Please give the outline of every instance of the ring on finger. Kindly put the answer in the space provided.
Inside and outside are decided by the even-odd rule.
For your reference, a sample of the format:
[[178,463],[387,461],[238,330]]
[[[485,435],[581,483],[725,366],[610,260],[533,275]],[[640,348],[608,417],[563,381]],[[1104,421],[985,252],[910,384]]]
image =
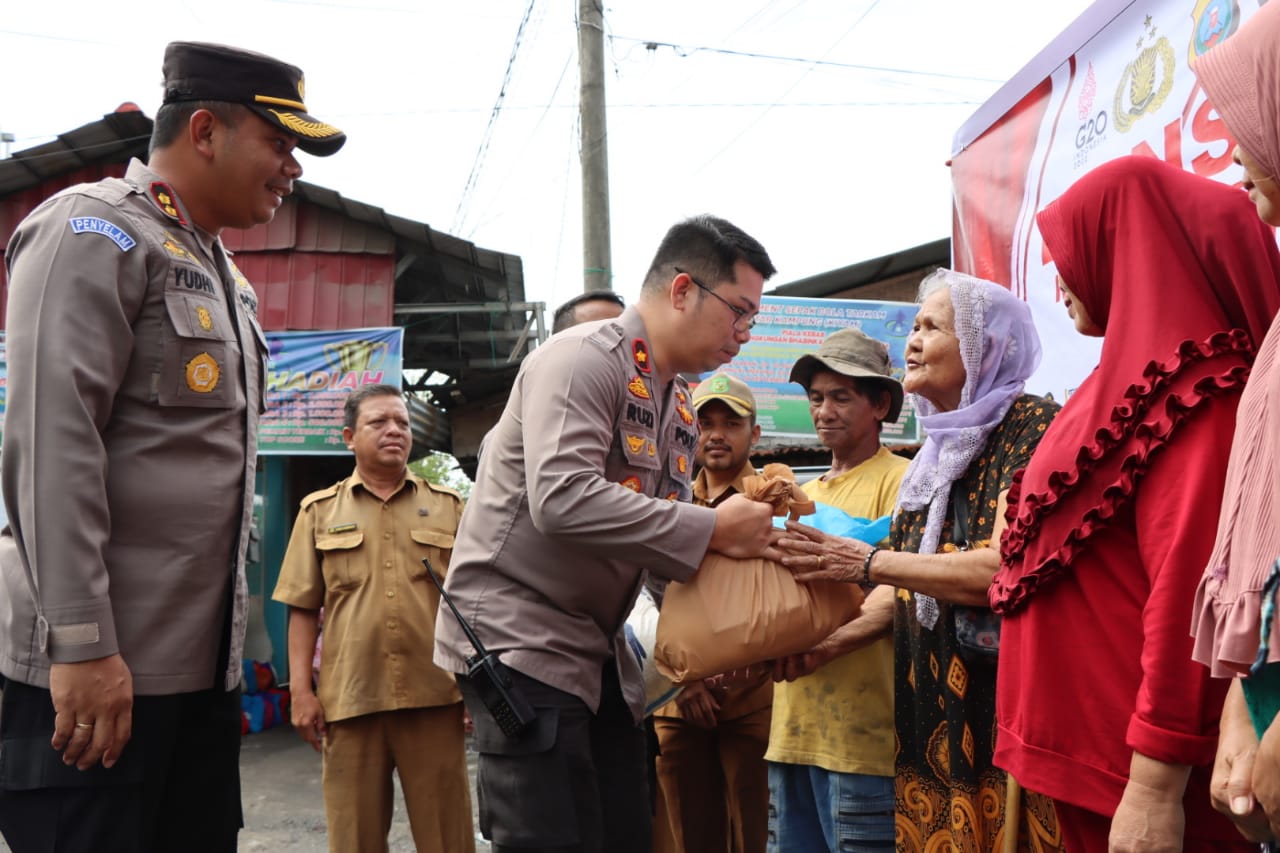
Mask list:
[[91,730],[95,727],[93,723],[77,722],[73,725],[76,729],[85,730]]
[[817,568],[821,569],[823,561],[824,555],[820,554],[817,557]]

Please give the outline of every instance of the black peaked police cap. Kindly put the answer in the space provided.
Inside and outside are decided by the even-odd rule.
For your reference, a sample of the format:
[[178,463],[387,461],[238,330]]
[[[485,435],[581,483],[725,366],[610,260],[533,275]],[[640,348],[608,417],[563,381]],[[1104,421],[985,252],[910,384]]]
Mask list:
[[263,54],[216,44],[192,42],[172,42],[166,48],[163,61],[164,93],[163,103],[215,101],[243,104],[267,121],[298,138],[298,147],[314,156],[328,156],[337,152],[346,141],[346,135],[340,130],[311,116],[304,105],[305,86],[302,69]]

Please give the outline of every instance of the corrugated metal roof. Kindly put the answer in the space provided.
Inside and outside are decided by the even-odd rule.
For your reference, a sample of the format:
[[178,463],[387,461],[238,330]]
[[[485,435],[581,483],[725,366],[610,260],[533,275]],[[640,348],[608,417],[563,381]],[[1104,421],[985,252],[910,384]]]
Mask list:
[[917,271],[949,265],[951,252],[951,238],[945,238],[825,272],[779,286],[768,292],[773,295],[797,297],[829,297],[838,293]]

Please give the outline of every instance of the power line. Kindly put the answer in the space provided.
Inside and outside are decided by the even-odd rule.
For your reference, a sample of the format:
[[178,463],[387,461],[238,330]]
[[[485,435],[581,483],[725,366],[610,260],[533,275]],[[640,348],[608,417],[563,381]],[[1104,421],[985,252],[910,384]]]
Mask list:
[[503,106],[507,89],[511,81],[514,66],[522,41],[525,29],[530,19],[536,0],[530,0],[517,30],[513,46],[496,101],[493,107],[470,173],[461,195],[451,230],[452,233],[458,233],[465,219],[467,208],[478,177],[483,160],[491,141],[497,117]]
[[649,50],[655,50],[660,47],[670,48],[681,56],[689,56],[701,52],[713,53],[743,58],[760,59],[764,60],[867,71],[891,74],[1003,84],[1006,80],[965,75],[878,66],[854,63],[837,62],[828,60],[765,54],[704,46],[690,46],[647,39],[639,39],[621,36],[610,36],[614,39],[640,45]]
[[[696,171],[700,171],[734,145],[737,141],[762,120],[774,106],[764,107],[755,120],[744,127],[709,160]],[[872,0],[872,2],[843,34],[831,44],[823,56],[823,61],[848,35],[854,31],[878,4],[881,0]],[[811,74],[816,66],[811,63],[783,94],[783,100],[793,91]]]

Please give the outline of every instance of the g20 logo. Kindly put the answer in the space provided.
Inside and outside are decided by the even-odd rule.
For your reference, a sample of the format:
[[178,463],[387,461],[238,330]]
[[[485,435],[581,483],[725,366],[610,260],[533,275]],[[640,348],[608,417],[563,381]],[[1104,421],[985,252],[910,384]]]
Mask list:
[[1108,124],[1108,116],[1105,110],[1100,112],[1095,116],[1090,118],[1078,128],[1075,140],[1077,150],[1083,150],[1099,142],[1106,132]]

